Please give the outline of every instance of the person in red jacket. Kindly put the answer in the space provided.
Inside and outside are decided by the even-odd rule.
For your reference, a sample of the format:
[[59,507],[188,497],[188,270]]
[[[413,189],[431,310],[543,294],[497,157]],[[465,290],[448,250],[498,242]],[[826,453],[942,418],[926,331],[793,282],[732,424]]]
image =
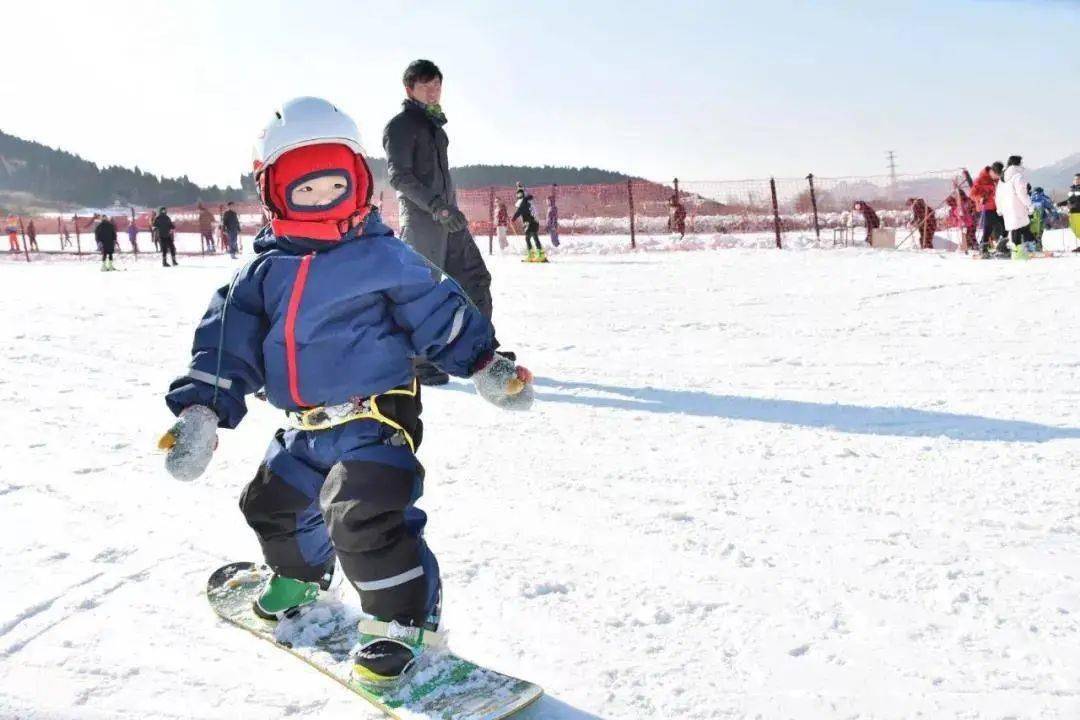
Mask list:
[[866,234],[866,242],[868,246],[872,246],[871,238],[873,231],[881,226],[880,220],[877,214],[869,204],[864,201],[860,200],[854,203],[853,209],[862,214],[867,231]]
[[979,174],[971,188],[970,194],[978,214],[978,223],[981,228],[980,251],[984,256],[988,256],[991,242],[1005,234],[1003,220],[997,211],[995,198],[997,182],[999,178],[995,178],[991,166],[986,166]]
[[925,249],[933,249],[933,240],[936,229],[936,218],[933,209],[929,208],[923,198],[912,198],[908,202],[913,212],[912,227],[920,232],[920,248]]

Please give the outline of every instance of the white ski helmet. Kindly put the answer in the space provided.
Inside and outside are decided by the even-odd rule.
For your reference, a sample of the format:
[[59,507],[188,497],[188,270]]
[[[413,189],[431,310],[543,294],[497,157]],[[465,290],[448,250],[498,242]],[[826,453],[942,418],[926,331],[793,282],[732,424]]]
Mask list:
[[364,154],[357,125],[348,115],[326,100],[314,97],[298,97],[284,103],[258,135],[254,147],[253,168],[256,175],[286,152],[305,146],[327,143],[339,143],[348,147],[360,156]]

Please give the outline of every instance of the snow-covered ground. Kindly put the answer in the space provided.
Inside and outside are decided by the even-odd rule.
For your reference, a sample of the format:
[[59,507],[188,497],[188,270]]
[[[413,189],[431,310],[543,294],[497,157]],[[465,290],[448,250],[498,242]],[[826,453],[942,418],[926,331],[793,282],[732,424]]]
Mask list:
[[[548,266],[525,265],[509,255],[491,258],[499,335],[537,375],[540,402],[531,415],[503,414],[479,400],[463,380],[425,394],[428,537],[444,568],[446,625],[460,654],[543,685],[549,695],[522,718],[1077,718],[1080,714],[1080,325],[1077,318],[1080,257],[978,263],[953,253],[880,252],[861,248],[783,252],[739,249],[694,252],[562,253]],[[236,504],[281,416],[258,401],[240,430],[225,433],[208,475],[189,485],[168,478],[154,445],[171,420],[160,395],[187,360],[191,331],[208,298],[236,266],[226,258],[188,258],[171,270],[124,256],[118,273],[102,273],[89,261],[0,262],[0,400],[0,569],[0,717],[27,719],[376,718],[368,706],[300,662],[214,619],[202,594],[208,572],[226,561],[255,558],[259,550]]]

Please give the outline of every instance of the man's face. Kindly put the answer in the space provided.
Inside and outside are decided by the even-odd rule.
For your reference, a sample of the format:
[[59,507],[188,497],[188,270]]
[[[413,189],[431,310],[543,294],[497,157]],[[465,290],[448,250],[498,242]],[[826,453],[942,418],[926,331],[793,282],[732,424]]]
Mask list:
[[330,207],[342,198],[348,190],[348,180],[344,175],[336,174],[330,174],[313,178],[297,185],[291,190],[289,200],[294,207],[305,208]]
[[990,176],[995,180],[1000,180],[1001,176],[996,170],[992,169],[990,171]]
[[1072,184],[1076,185],[1080,185],[1080,174],[1074,175]]
[[439,104],[441,99],[442,81],[437,77],[425,82],[416,82],[412,88],[405,88],[409,97],[427,105]]

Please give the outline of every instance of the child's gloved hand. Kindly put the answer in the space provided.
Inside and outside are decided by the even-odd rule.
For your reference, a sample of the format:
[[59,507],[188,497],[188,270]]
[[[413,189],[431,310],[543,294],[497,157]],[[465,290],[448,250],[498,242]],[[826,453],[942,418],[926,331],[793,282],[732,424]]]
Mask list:
[[214,411],[204,405],[192,405],[182,411],[177,421],[158,441],[158,449],[169,451],[165,463],[167,471],[175,478],[184,481],[194,480],[204,472],[217,445],[216,429],[218,424],[218,416]]
[[510,410],[528,410],[534,401],[533,376],[528,369],[517,365],[502,355],[494,353],[491,357],[479,363],[471,377],[479,395],[496,406]]

